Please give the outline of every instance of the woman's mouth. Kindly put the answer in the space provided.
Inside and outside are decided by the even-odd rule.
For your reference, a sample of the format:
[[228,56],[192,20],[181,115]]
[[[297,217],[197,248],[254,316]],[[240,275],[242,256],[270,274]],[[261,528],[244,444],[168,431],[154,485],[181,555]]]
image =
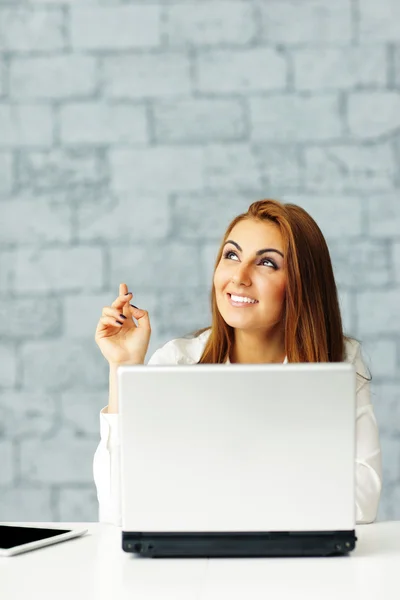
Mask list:
[[258,300],[253,299],[249,297],[243,296],[236,296],[238,295],[227,293],[228,300],[232,306],[237,307],[248,307],[253,306],[256,304],[258,304]]

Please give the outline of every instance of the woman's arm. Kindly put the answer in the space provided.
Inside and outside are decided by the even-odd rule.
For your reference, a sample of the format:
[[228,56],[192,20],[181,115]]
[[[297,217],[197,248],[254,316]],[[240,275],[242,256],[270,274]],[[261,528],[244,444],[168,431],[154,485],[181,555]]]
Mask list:
[[99,522],[111,523],[117,526],[121,526],[120,471],[119,423],[118,422],[119,416],[117,413],[113,414],[107,414],[107,406],[100,412],[100,442],[94,455],[93,464],[93,475],[96,488],[99,507],[99,512],[98,516]]
[[[108,412],[107,406],[100,411],[100,442],[94,454],[93,467],[93,476],[96,487],[99,506],[99,522],[111,523],[117,526],[122,526],[121,515],[121,489],[120,448],[119,417],[118,412]],[[148,365],[167,364],[177,364],[177,354],[174,339],[156,351],[149,360]],[[117,392],[116,385],[116,372],[110,368],[110,389],[116,397]]]
[[357,372],[356,435],[356,523],[371,523],[376,520],[382,486],[382,471],[381,452],[378,427],[370,397],[370,382],[360,375],[369,376],[361,355],[361,348],[358,343],[353,362]]

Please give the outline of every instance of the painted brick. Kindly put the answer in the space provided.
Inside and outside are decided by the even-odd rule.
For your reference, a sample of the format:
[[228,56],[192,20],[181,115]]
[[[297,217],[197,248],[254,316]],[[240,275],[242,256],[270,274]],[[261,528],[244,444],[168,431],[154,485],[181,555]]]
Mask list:
[[32,105],[16,105],[2,104],[0,107],[0,148],[5,147],[9,147],[13,148],[31,146],[47,147],[51,145],[53,136],[53,123],[51,109],[49,106]]
[[360,17],[359,24],[359,36],[361,41],[370,43],[373,42],[385,42],[389,41],[398,43],[400,36],[400,6],[397,0],[387,0],[379,5],[373,0],[359,0],[359,13]]
[[400,284],[400,241],[397,241],[393,244],[392,253],[394,268],[394,272],[395,280],[397,284]]
[[60,334],[61,318],[61,303],[59,298],[50,297],[36,298],[8,298],[0,298],[0,337],[12,338],[19,340],[26,340],[44,337],[56,336]]
[[104,162],[97,151],[78,148],[69,149],[56,149],[46,152],[25,152],[20,154],[18,165],[18,175],[21,186],[36,189],[66,188],[80,184],[90,184],[101,181],[106,176]]
[[329,146],[325,148],[315,147],[306,148],[304,152],[306,188],[313,190],[342,191],[363,190],[368,191],[388,190],[393,189],[396,181],[397,173],[396,163],[392,145],[388,142],[382,142],[363,146],[354,144]]
[[97,68],[95,58],[87,56],[80,56],[62,55],[64,56],[17,58],[12,59],[10,69],[10,96],[14,99],[48,98],[52,99],[89,96],[95,94],[97,83]]
[[89,522],[98,521],[98,502],[96,489],[92,486],[86,486],[69,488],[64,485],[60,489],[58,505],[58,511],[61,522]]
[[318,224],[327,239],[342,238],[346,236],[358,236],[362,234],[363,222],[362,198],[355,196],[338,194],[334,195],[320,195],[306,194],[298,195],[290,193],[284,193],[282,196],[282,201],[296,204],[305,209]]
[[0,496],[0,511],[2,516],[2,520],[8,522],[40,522],[44,521],[53,522],[56,518],[52,511],[51,496],[51,490],[41,485],[37,489],[27,486],[20,486],[9,489],[2,489]]
[[1,207],[0,234],[0,244],[19,244],[22,246],[26,245],[39,244],[51,242],[69,242],[71,239],[71,207],[55,204],[51,204],[45,201],[39,199],[34,203],[13,199],[9,201],[2,202]]
[[400,287],[388,290],[377,290],[361,291],[356,294],[356,301],[358,325],[359,330],[365,335],[376,336],[388,334],[400,334]]
[[229,144],[208,144],[204,149],[204,181],[206,188],[225,189],[229,190],[262,188],[262,176],[264,172],[258,153],[253,150],[249,144],[245,143],[233,143]]
[[369,288],[384,286],[390,284],[392,279],[391,274],[389,254],[386,243],[379,240],[353,240],[339,239],[335,243],[331,242],[330,247],[331,255],[334,266],[335,275],[338,285],[355,289],[368,287]]
[[7,84],[6,79],[8,79],[8,71],[5,60],[1,58],[0,59],[0,98],[7,93]]
[[11,153],[0,152],[0,195],[7,194],[11,192],[13,185],[14,181],[13,172],[13,158]]
[[11,485],[14,479],[14,455],[13,444],[11,441],[7,440],[4,441],[0,440],[0,453],[2,466],[0,470],[0,486],[4,486]]
[[374,383],[372,387],[371,400],[373,404],[376,417],[378,422],[380,433],[385,436],[396,436],[398,431],[398,424],[400,421],[400,392],[398,383],[390,382],[382,382],[378,384]]
[[0,342],[0,363],[1,367],[0,372],[0,388],[9,388],[14,387],[17,381],[17,359],[16,352],[13,346]]
[[[175,236],[181,239],[222,239],[224,232],[230,222],[239,214],[247,211],[250,202],[246,193],[220,193],[216,192],[207,194],[185,194],[176,196],[173,205],[173,219]],[[214,209],[218,206],[218,210]]]
[[28,7],[0,7],[0,51],[57,51],[65,48],[65,44],[63,31],[64,19],[63,12],[60,6],[51,8],[39,7],[32,8]]
[[339,287],[338,288],[338,294],[341,313],[342,322],[345,335],[354,335],[355,327],[353,320],[353,306],[354,302],[352,293]]
[[55,436],[45,440],[31,439],[21,442],[21,475],[24,483],[62,484],[67,483],[86,483],[92,480],[93,476],[92,469],[93,457],[97,444],[97,440],[91,440],[75,438],[68,432],[63,430]]
[[160,41],[160,7],[156,5],[145,5],[141,4],[137,6],[97,6],[71,7],[71,41],[74,49],[93,50],[103,50],[108,49],[115,50],[157,46]]
[[170,45],[188,45],[195,46],[229,44],[240,45],[247,44],[254,39],[256,32],[256,25],[255,14],[251,3],[232,0],[228,1],[217,1],[212,1],[212,8],[209,2],[199,3],[175,3],[168,6],[163,30]]
[[180,52],[166,52],[162,53],[129,55],[104,58],[104,93],[106,97],[119,98],[127,98],[162,97],[191,94],[190,65],[188,57]]
[[350,94],[348,100],[348,122],[351,135],[361,139],[368,139],[394,132],[400,125],[400,91],[388,91],[371,93],[365,92],[355,92]]
[[362,343],[364,357],[367,365],[373,376],[376,374],[381,378],[393,378],[397,376],[399,370],[397,363],[397,346],[396,341],[392,339],[372,338],[363,338]]
[[278,90],[283,91],[287,84],[287,64],[284,55],[274,48],[255,47],[250,49],[232,50],[216,50],[199,53],[196,58],[196,89],[202,93],[227,93]]
[[389,484],[394,484],[398,482],[398,476],[400,472],[400,438],[387,437],[383,435],[380,440],[382,456],[383,480],[387,486]]
[[305,97],[290,95],[275,95],[267,97],[249,97],[251,128],[252,126],[251,137],[256,140],[268,140],[272,142],[303,141],[317,141],[334,140],[342,136],[342,126],[339,114],[338,101],[336,97],[329,95],[310,97]]
[[[160,334],[167,333],[171,339],[190,334],[196,330],[210,325],[211,321],[210,300],[209,285],[196,289],[186,289],[171,291],[167,291],[163,296],[163,300],[159,304],[157,312],[158,321],[160,325],[158,331]],[[175,309],[179,305],[179,312]]]
[[108,385],[108,366],[93,339],[89,340],[64,340],[62,344],[56,339],[51,341],[44,341],[26,342],[21,351],[21,359],[23,366],[21,381],[22,389],[33,389],[51,392],[61,392],[71,390],[78,390],[93,391],[97,389],[101,390]]
[[243,139],[246,133],[245,117],[242,103],[238,100],[212,99],[200,99],[196,100],[175,100],[155,104],[154,113],[156,140],[161,143],[176,142],[199,142],[211,140],[238,140]]
[[0,255],[0,268],[4,262],[10,261],[12,266],[13,282],[8,281],[9,291],[14,291],[18,293],[23,293],[28,289],[30,293],[78,291],[89,286],[93,289],[99,290],[103,284],[103,258],[102,251],[97,247],[74,247],[39,249],[24,249]]
[[294,0],[271,0],[267,3],[260,2],[259,6],[261,10],[264,38],[271,43],[275,42],[289,44],[330,44],[337,43],[342,44],[350,42],[352,38],[351,19],[351,0],[337,0],[336,2],[327,4],[324,0],[303,0],[299,3]]
[[55,428],[57,410],[56,403],[56,398],[52,395],[41,392],[24,391],[10,391],[0,396],[0,402],[1,428],[3,437],[20,440],[30,438],[40,438],[49,434]]
[[105,241],[117,244],[135,243],[136,241],[152,239],[161,239],[166,236],[169,230],[169,215],[168,198],[160,194],[156,196],[149,196],[134,198],[128,193],[121,193],[117,196],[107,195],[97,197],[95,202],[82,202],[78,208],[78,240],[83,241]]
[[393,59],[393,83],[398,89],[400,86],[400,45],[398,45],[394,48]]
[[370,46],[335,48],[318,48],[298,49],[293,53],[295,74],[295,88],[299,90],[308,90],[312,91],[362,88],[367,87],[385,87],[387,82],[386,49],[383,45]]
[[6,250],[0,250],[0,293],[4,297],[6,293],[9,294],[9,291],[12,289],[14,276],[14,268],[13,261],[15,257],[15,252]]
[[65,296],[63,299],[63,330],[64,336],[68,339],[74,338],[79,339],[93,339],[95,334],[96,327],[104,306],[110,306],[118,293],[118,289],[113,299],[112,292],[103,292],[94,294],[89,292],[72,296]]
[[112,177],[112,186],[115,191],[129,191],[133,194],[142,193],[148,193],[171,192],[175,190],[196,190],[202,187],[204,175],[204,154],[202,148],[192,148],[182,147],[176,148],[165,147],[145,148],[139,150],[110,150],[110,165]]
[[[300,164],[298,150],[294,145],[288,144],[271,144],[267,143],[254,143],[252,146],[254,155],[262,175],[266,190],[262,196],[265,197],[267,191],[274,188],[287,189],[293,188],[298,189],[301,181]],[[271,193],[268,191],[267,196]]]
[[150,287],[157,281],[157,288],[163,290],[178,287],[184,282],[186,287],[195,287],[201,284],[201,273],[193,267],[193,253],[197,254],[197,246],[173,241],[175,242],[163,243],[161,247],[143,243],[139,246],[128,246],[120,248],[111,248],[111,281],[115,287],[122,281],[133,281],[136,289],[142,287]]
[[73,390],[75,391],[62,393],[60,399],[60,408],[63,421],[74,434],[79,437],[90,436],[97,437],[99,432],[99,428],[100,410],[108,404],[108,389],[105,393],[93,392],[88,392],[77,390]]
[[398,512],[398,508],[400,505],[400,487],[397,481],[394,482],[396,483],[392,484],[385,482],[384,483],[377,516],[377,521],[390,521],[397,520]]
[[[54,187],[51,189],[43,189],[32,187],[29,188],[21,186],[19,192],[5,197],[4,200],[12,201],[25,202],[33,204],[37,201],[42,202],[46,202],[50,205],[70,206],[72,209],[80,202],[88,201],[90,202],[104,192],[104,185],[100,184],[96,185],[73,185],[64,187]],[[75,228],[74,235],[75,237]]]
[[382,237],[395,236],[399,236],[400,226],[400,205],[397,191],[390,194],[368,196],[365,200],[368,211],[368,233],[372,236]]
[[148,141],[147,120],[145,107],[136,105],[120,104],[77,103],[63,106],[60,114],[61,124],[61,139],[64,144],[109,144],[117,143],[121,144],[142,143]]

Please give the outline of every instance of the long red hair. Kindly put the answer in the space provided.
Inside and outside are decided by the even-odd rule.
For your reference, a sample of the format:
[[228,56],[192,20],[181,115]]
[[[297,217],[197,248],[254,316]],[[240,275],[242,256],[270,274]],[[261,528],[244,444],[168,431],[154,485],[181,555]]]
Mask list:
[[[344,360],[345,342],[336,284],[329,252],[325,239],[318,225],[304,209],[294,204],[285,204],[269,199],[252,202],[247,212],[239,215],[229,224],[222,241],[215,263],[214,272],[220,262],[224,245],[236,224],[245,219],[253,219],[259,221],[271,221],[279,227],[283,241],[287,281],[284,310],[285,328],[285,346],[287,359],[289,363],[310,362],[340,362]],[[234,342],[233,328],[224,321],[217,307],[214,285],[212,285],[211,298],[212,321],[211,330],[199,363],[224,363],[229,356]],[[197,331],[196,336],[210,328]]]

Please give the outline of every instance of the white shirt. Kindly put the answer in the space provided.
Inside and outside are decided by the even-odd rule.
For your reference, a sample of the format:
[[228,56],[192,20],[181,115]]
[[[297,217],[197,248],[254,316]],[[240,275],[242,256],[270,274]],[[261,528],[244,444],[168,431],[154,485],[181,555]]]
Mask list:
[[[357,375],[356,413],[356,523],[372,523],[376,518],[382,485],[382,474],[381,453],[378,428],[370,398],[370,386],[368,381]],[[99,521],[121,526],[121,494],[119,444],[120,444],[118,414],[108,414],[107,406],[100,411],[100,442],[94,455],[93,472],[99,504]],[[158,365],[196,364],[200,359],[210,332],[209,329],[196,338],[181,338],[172,340],[156,351],[147,364]],[[369,376],[361,356],[360,344],[354,339],[346,342],[344,361],[354,364],[358,374]]]

